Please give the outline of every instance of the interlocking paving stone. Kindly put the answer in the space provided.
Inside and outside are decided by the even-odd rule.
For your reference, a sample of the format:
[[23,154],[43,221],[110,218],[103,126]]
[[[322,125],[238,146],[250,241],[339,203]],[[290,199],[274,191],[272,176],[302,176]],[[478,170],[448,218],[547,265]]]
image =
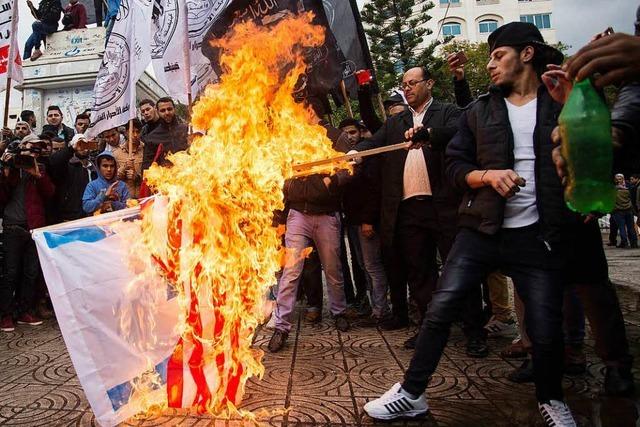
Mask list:
[[[261,328],[256,335],[253,347],[265,350],[263,379],[252,378],[248,381],[241,409],[253,412],[261,425],[280,426],[334,426],[366,427],[380,424],[363,413],[363,404],[387,390],[394,383],[401,382],[413,352],[403,348],[404,341],[415,332],[415,328],[384,332],[354,323],[352,329],[343,333],[336,330],[330,315],[326,313],[320,324],[310,325],[301,320],[293,326],[286,346],[280,353],[269,354],[267,348],[272,331]],[[51,320],[40,327],[18,327],[14,333],[0,333],[0,424],[12,426],[96,426],[96,421],[79,383],[56,322]],[[490,357],[483,359],[470,359],[465,352],[465,338],[456,325],[441,362],[427,389],[431,411],[425,418],[381,424],[387,426],[542,426],[543,422],[538,413],[532,384],[513,384],[504,376],[520,364],[521,360],[504,360],[498,352],[510,342],[508,338],[490,339]],[[638,399],[613,399],[599,396],[605,366],[593,352],[593,339],[589,336],[586,341],[588,366],[586,375],[565,378],[564,385],[568,401],[580,426],[632,426],[640,421],[640,404]],[[607,250],[613,281],[617,284],[632,354],[640,361],[640,251]],[[243,427],[255,424],[241,419],[217,419],[207,414],[171,410],[147,418],[127,420],[124,426],[190,426]],[[640,376],[640,362],[633,369]]]

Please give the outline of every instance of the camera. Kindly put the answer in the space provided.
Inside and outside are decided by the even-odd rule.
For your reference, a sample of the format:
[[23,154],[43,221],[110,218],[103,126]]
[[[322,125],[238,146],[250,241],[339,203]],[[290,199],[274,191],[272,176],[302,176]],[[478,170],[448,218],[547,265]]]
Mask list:
[[35,167],[37,159],[41,157],[47,157],[51,152],[51,145],[46,141],[35,139],[30,139],[27,141],[14,141],[10,143],[6,149],[2,162],[3,166],[19,169],[27,169]]

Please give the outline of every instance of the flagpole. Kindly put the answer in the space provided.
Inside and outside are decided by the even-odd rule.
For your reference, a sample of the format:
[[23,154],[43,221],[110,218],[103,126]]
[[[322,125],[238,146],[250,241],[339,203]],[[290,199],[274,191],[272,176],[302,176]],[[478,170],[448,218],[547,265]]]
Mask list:
[[345,85],[344,80],[340,80],[340,87],[347,111],[349,117],[352,118],[354,117],[352,109]]
[[185,82],[187,93],[187,100],[188,102],[187,109],[188,131],[190,136],[193,132],[191,122],[192,95],[191,74],[191,70],[190,53],[191,47],[189,37],[188,12],[188,7],[186,2],[184,2],[184,11],[185,15],[184,24],[185,44],[184,48],[185,74]]

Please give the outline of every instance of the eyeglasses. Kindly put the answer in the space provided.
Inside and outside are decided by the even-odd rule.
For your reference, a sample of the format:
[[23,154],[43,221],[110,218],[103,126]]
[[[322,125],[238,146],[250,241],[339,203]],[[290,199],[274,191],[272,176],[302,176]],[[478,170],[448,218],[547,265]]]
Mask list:
[[404,90],[406,90],[408,88],[412,88],[416,86],[417,84],[422,82],[427,81],[427,79],[423,79],[421,80],[411,80],[407,82],[402,82],[400,85],[400,87]]

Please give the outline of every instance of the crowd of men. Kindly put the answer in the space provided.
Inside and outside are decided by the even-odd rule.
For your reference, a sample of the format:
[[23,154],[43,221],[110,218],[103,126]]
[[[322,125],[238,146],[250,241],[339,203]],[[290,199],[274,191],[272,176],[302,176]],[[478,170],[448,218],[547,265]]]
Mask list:
[[[272,294],[276,305],[269,326],[275,330],[267,348],[274,353],[286,347],[296,304],[303,296],[307,304],[304,321],[317,324],[322,318],[324,271],[329,307],[337,329],[346,332],[355,318],[361,326],[411,331],[413,309],[418,333],[408,333],[404,347],[416,351],[403,381],[363,407],[370,416],[381,419],[423,415],[429,410],[424,391],[441,358],[453,322],[462,322],[468,356],[482,358],[489,354],[487,337],[518,335],[502,356],[527,359],[507,377],[513,382],[534,382],[540,411],[549,426],[576,425],[563,397],[562,376],[585,374],[585,316],[589,319],[596,343],[596,352],[606,366],[604,392],[613,396],[633,394],[632,362],[617,294],[610,280],[597,217],[577,215],[566,207],[563,194],[566,176],[557,119],[574,80],[592,77],[597,88],[614,83],[619,85],[618,98],[612,112],[617,196],[611,219],[610,245],[637,249],[637,230],[633,220],[640,206],[640,177],[628,161],[639,161],[640,82],[640,22],[637,35],[599,35],[561,68],[564,56],[546,42],[533,24],[515,22],[500,27],[489,36],[490,56],[487,67],[493,86],[474,101],[458,54],[448,58],[455,85],[456,105],[433,98],[434,81],[427,66],[408,69],[400,85],[402,92],[385,101],[385,121],[377,116],[367,83],[359,88],[361,120],[345,119],[335,128],[327,122],[325,104],[314,98],[307,103],[336,149],[349,154],[411,140],[412,147],[358,160],[353,175],[345,171],[288,179],[283,188],[285,211],[275,213],[275,222],[286,226],[284,244],[295,261],[286,263]],[[30,229],[122,209],[132,200],[148,195],[143,172],[154,163],[170,167],[167,154],[189,149],[188,125],[176,116],[175,103],[168,97],[157,101],[143,100],[139,105],[142,120],[134,120],[129,128],[115,128],[102,132],[95,141],[84,136],[91,123],[87,113],[76,115],[73,129],[65,124],[61,108],[49,106],[40,134],[33,111],[24,111],[13,130],[3,129],[0,203],[3,208],[3,244],[5,255],[5,279],[0,286],[0,331],[12,331],[16,323],[38,326],[46,312],[44,286]],[[43,0],[34,14],[39,23],[24,58],[37,56],[42,34],[54,27],[46,22],[48,5],[59,5],[59,0]],[[510,304],[509,281],[514,284],[515,304]],[[314,248],[308,258],[299,255],[310,247]]]
[[[424,415],[429,409],[424,393],[442,355],[453,322],[462,322],[468,356],[480,358],[488,356],[487,336],[518,336],[502,353],[503,357],[526,357],[521,366],[507,375],[511,382],[534,382],[540,413],[549,426],[576,426],[563,396],[562,375],[582,375],[587,370],[584,348],[585,316],[590,320],[598,355],[605,365],[604,393],[621,397],[634,392],[632,362],[618,298],[609,277],[600,228],[596,215],[582,216],[568,209],[563,198],[567,171],[559,146],[558,117],[576,75],[581,79],[597,74],[593,83],[600,88],[615,81],[621,88],[612,115],[616,172],[638,172],[640,107],[639,35],[599,35],[562,68],[563,53],[545,43],[539,30],[532,24],[516,22],[501,26],[489,36],[490,56],[486,67],[493,83],[489,91],[474,101],[457,54],[447,58],[455,81],[457,106],[432,98],[435,83],[427,67],[415,67],[405,72],[401,85],[404,96],[387,100],[385,122],[376,117],[367,87],[361,87],[360,106],[363,121],[347,119],[334,128],[324,121],[323,106],[310,102],[336,150],[356,155],[362,151],[412,140],[411,149],[394,151],[360,160],[352,176],[342,173],[297,177],[284,183],[285,210],[276,219],[286,226],[285,245],[295,261],[285,265],[274,293],[275,307],[269,326],[275,329],[267,348],[274,353],[286,347],[296,302],[303,294],[308,304],[303,320],[314,324],[322,319],[322,270],[325,274],[328,300],[336,329],[346,332],[352,319],[359,318],[358,324],[386,330],[404,329],[410,325],[410,306],[416,307],[418,334],[408,334],[405,347],[415,351],[403,381],[363,407],[366,413],[377,420]],[[621,249],[638,247],[634,219],[638,205],[638,176],[634,174],[629,184],[621,173],[615,176],[617,198],[611,221],[612,232],[619,230]],[[509,304],[508,277],[514,283],[515,305]],[[305,260],[300,255],[307,247],[313,247],[312,256]],[[352,271],[348,268],[347,245],[352,255]],[[635,48],[633,59],[623,56]],[[632,168],[624,166],[630,155]]]
[[93,140],[84,135],[90,125],[90,117],[86,112],[76,115],[73,129],[66,125],[60,107],[53,105],[47,108],[46,121],[39,134],[35,114],[31,111],[23,111],[14,129],[3,129],[1,142],[0,206],[3,210],[2,223],[2,241],[4,253],[4,277],[0,284],[0,331],[14,331],[15,323],[34,326],[42,325],[42,318],[52,316],[35,246],[30,234],[30,230],[53,224],[80,219],[85,217],[123,209],[143,195],[149,195],[143,184],[143,172],[154,162],[168,166],[167,154],[188,149],[188,129],[186,124],[176,116],[174,101],[170,98],[161,98],[156,102],[146,99],[140,102],[144,122],[134,118],[129,126],[106,130]]

